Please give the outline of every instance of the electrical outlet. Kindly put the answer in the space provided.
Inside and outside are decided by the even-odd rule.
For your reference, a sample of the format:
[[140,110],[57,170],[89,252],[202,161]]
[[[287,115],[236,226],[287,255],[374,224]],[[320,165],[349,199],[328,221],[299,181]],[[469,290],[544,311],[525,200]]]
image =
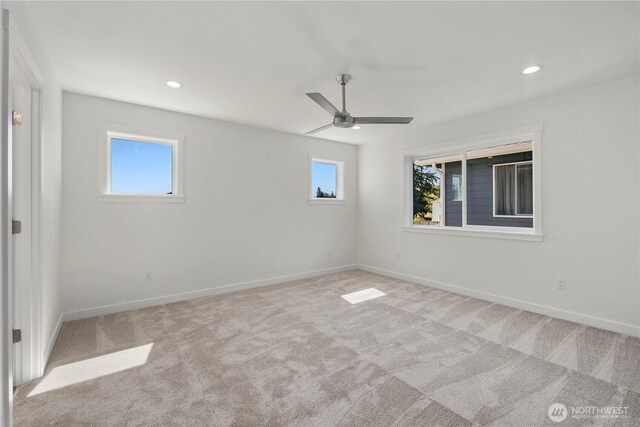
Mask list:
[[567,288],[567,280],[566,278],[558,277],[556,279],[556,285],[558,290],[566,290]]
[[152,271],[150,270],[146,270],[144,273],[144,280],[147,281],[151,281],[152,279]]
[[332,251],[328,251],[328,257],[331,258],[332,256]]
[[395,260],[398,261],[400,260],[400,255],[401,254],[397,253],[395,255]]

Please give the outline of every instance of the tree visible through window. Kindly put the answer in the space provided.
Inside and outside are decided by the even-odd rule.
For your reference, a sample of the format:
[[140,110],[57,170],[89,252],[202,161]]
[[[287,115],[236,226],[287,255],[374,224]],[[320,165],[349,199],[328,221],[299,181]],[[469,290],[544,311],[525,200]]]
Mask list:
[[[414,224],[436,223],[440,221],[438,213],[439,206],[441,179],[431,166],[419,165],[414,163],[413,168],[413,208]],[[434,216],[434,206],[436,211]]]

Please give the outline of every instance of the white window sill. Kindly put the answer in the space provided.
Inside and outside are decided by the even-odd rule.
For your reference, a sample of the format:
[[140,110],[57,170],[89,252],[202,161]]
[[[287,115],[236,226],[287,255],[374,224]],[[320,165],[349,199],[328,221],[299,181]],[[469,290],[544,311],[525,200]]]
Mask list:
[[346,204],[346,200],[342,199],[326,198],[313,198],[309,199],[309,204],[318,204],[337,205],[342,205]]
[[121,203],[182,203],[186,200],[184,196],[170,195],[147,195],[125,194],[100,194],[97,199],[102,202]]
[[464,229],[457,227],[427,226],[414,225],[412,226],[403,226],[402,229],[405,232],[423,233],[469,237],[474,237],[500,239],[511,240],[534,241],[543,241],[543,235],[530,232],[508,231],[478,230],[468,229]]

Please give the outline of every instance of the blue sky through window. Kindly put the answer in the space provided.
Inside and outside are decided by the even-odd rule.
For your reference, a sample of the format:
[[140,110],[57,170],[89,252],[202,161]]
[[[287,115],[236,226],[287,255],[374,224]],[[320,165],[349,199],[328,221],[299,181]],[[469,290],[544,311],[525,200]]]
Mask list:
[[172,150],[172,145],[143,142],[112,138],[111,143],[111,193],[167,194],[172,192],[172,171],[173,167]]
[[312,169],[312,196],[315,197],[318,186],[322,189],[322,191],[329,194],[333,193],[336,194],[336,181],[337,165],[333,164],[317,162],[313,162]]

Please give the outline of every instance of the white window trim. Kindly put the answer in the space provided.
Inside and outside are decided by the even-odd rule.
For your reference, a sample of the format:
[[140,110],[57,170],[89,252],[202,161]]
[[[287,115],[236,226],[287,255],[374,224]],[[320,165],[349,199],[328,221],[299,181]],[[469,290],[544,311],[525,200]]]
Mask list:
[[[493,217],[498,218],[533,218],[535,215],[525,214],[518,214],[518,194],[517,187],[518,180],[517,175],[517,166],[522,165],[529,164],[533,166],[533,161],[523,161],[519,162],[513,162],[497,164],[492,165],[493,167],[492,173],[493,197]],[[512,215],[497,215],[496,212],[496,167],[509,166],[514,164],[516,167],[514,170],[515,174],[515,198],[516,214]]]
[[[100,166],[98,200],[105,202],[128,203],[181,203],[185,201],[184,188],[184,136],[176,133],[153,130],[139,129],[124,125],[104,124],[98,127],[98,131],[100,138]],[[172,146],[172,194],[116,193],[111,193],[111,142],[112,138],[129,140],[141,142],[163,144]]]
[[[322,159],[310,156],[308,165],[309,173],[309,183],[308,187],[309,191],[309,204],[329,204],[339,205],[346,204],[346,200],[344,194],[344,162],[334,160]],[[313,178],[313,163],[323,163],[336,165],[336,198],[318,198],[314,197]]]
[[[542,224],[542,180],[540,159],[542,158],[542,123],[537,123],[516,128],[463,138],[442,143],[421,146],[402,151],[404,163],[404,181],[405,185],[404,198],[404,223],[402,227],[402,231],[446,235],[494,238],[514,240],[543,241]],[[522,142],[531,140],[532,146],[533,182],[533,228],[515,227],[476,226],[467,224],[466,162],[467,152],[473,150]],[[413,225],[413,162],[420,159],[441,157],[451,155],[462,155],[462,227]]]
[[402,226],[402,231],[405,232],[455,236],[464,237],[470,237],[487,238],[507,240],[538,241],[543,241],[543,235],[529,232],[531,231],[515,231],[512,229],[520,230],[523,228],[509,227],[477,226],[468,226],[466,229],[461,227],[445,226],[409,225],[411,226]]

